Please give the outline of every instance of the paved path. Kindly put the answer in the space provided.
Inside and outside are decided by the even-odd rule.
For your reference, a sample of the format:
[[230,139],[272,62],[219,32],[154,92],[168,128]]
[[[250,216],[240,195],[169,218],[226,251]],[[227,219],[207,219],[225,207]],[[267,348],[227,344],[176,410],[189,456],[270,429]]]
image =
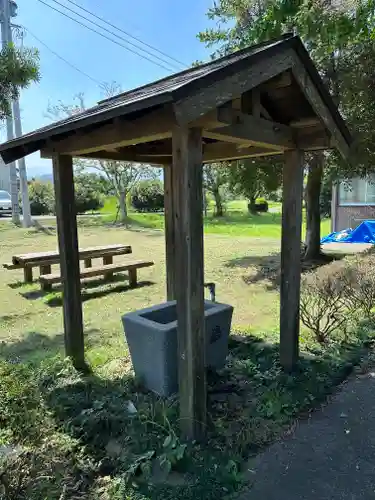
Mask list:
[[327,253],[346,253],[346,254],[362,252],[374,246],[368,243],[352,243],[354,244],[346,243],[340,243],[337,242],[324,244],[322,246],[323,251]]
[[312,414],[311,419],[300,423],[294,433],[283,441],[275,444],[249,463],[253,484],[247,493],[241,495],[240,500],[375,500],[375,373],[371,373],[356,378],[343,385],[342,389],[326,407]]

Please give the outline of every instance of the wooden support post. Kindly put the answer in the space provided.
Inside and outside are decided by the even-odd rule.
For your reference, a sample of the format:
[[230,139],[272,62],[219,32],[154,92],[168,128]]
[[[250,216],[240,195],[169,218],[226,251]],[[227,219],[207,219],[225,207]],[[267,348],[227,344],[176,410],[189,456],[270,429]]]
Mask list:
[[87,268],[91,268],[92,266],[92,260],[91,258],[88,258],[84,259],[84,267]]
[[66,355],[71,357],[75,367],[80,370],[88,370],[84,358],[84,343],[82,311],[78,243],[75,201],[72,157],[63,155],[53,154],[53,167],[56,211],[61,273],[63,285],[63,301],[64,323],[65,347]]
[[40,266],[40,275],[52,274],[51,273],[51,265],[49,264],[45,264]]
[[281,275],[280,298],[280,362],[284,369],[289,372],[293,370],[298,359],[299,351],[299,320],[301,261],[301,236],[303,181],[303,153],[299,150],[285,151],[285,162],[283,172],[282,234],[281,245]]
[[[111,255],[107,255],[103,256],[103,266],[113,264],[113,256]],[[109,280],[113,279],[114,275],[114,273],[113,272],[109,272],[104,274],[104,279]]]
[[165,165],[164,170],[164,203],[165,225],[165,242],[166,264],[166,278],[167,300],[175,300],[175,282],[176,278],[175,269],[175,258],[176,254],[175,239],[174,214],[173,203],[173,169],[172,165]]
[[183,439],[202,439],[206,430],[206,395],[205,351],[204,292],[203,215],[202,171],[202,136],[200,128],[175,127],[172,132],[173,152],[173,196],[176,254],[176,288],[178,332],[178,354],[181,430]]
[[27,283],[32,283],[33,279],[33,274],[32,267],[26,265],[23,269],[24,275],[24,282]]
[[137,269],[135,268],[129,270],[129,285],[131,288],[135,288],[137,285]]
[[103,265],[108,265],[113,264],[113,256],[111,255],[104,255],[103,258]]

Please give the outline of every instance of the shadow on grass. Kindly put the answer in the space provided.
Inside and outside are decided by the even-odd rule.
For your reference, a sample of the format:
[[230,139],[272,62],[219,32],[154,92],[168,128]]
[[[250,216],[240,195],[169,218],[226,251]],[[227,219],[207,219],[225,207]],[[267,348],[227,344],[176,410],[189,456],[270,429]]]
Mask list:
[[[25,363],[39,364],[43,360],[50,358],[58,354],[63,354],[64,348],[64,333],[59,333],[52,336],[33,331],[25,333],[24,337],[14,342],[4,342],[0,343],[0,359],[12,364]],[[94,345],[98,345],[101,341],[101,332],[96,329],[89,329],[84,332],[86,347],[90,347]]]
[[[254,268],[254,270],[251,274],[247,274],[242,277],[243,281],[247,284],[254,284],[263,281],[268,282],[266,286],[270,290],[279,288],[280,282],[280,274],[281,256],[280,252],[276,252],[269,255],[255,255],[245,256],[229,260],[225,265],[230,268],[244,268],[242,269]],[[301,261],[302,273],[312,271],[322,266],[327,265],[336,260],[340,260],[345,257],[346,254],[342,253],[337,254],[331,253],[329,254],[322,254],[320,259],[311,261]]]
[[[110,286],[119,283],[123,283],[128,280],[128,275],[118,273],[110,279],[105,280],[102,278],[86,280],[86,281],[81,282],[82,295],[81,293],[82,302],[89,300],[106,296],[113,293],[119,293],[134,290],[129,285],[125,284],[114,286]],[[21,296],[29,300],[36,300],[44,297],[46,305],[53,307],[62,305],[62,299],[61,295],[63,288],[61,284],[54,286],[51,292],[47,292],[40,289],[29,290],[24,292],[20,292]],[[139,281],[136,288],[140,288],[153,285],[154,282],[145,280],[143,281]],[[96,288],[97,290],[89,291]]]
[[20,320],[26,320],[33,316],[33,315],[37,313],[31,312],[27,312],[29,313],[23,313],[4,315],[0,316],[0,325],[4,325],[6,324],[10,325],[15,323]]
[[[105,296],[120,293],[127,292],[135,289],[127,285],[118,285],[118,286],[96,290],[91,291],[83,290],[81,294],[81,299],[83,303],[89,300],[105,297]],[[61,292],[52,292],[44,297],[44,301],[48,306],[53,307],[58,307],[62,306],[62,296]],[[141,288],[151,286],[155,284],[154,282],[150,281],[141,281],[137,283],[137,288]],[[107,284],[111,282],[107,282]]]
[[[165,437],[179,433],[178,398],[164,400],[143,390],[118,357],[101,368],[101,374],[79,375],[66,360],[47,361],[39,371],[28,372],[20,365],[2,368],[0,391],[10,387],[5,423],[19,440],[33,438],[33,448],[37,454],[38,445],[46,436],[46,432],[57,432],[64,437],[61,446],[57,438],[51,440],[58,448],[55,453],[66,449],[68,437],[76,439],[74,446],[78,464],[90,464],[90,474],[97,480],[104,476],[110,476],[116,480],[119,495],[112,498],[144,498],[156,500],[171,500],[176,498],[188,500],[199,498],[214,500],[232,492],[241,486],[240,467],[227,464],[239,464],[281,435],[297,418],[318,406],[351,371],[365,353],[370,331],[374,325],[361,325],[348,342],[340,342],[328,347],[315,346],[314,354],[301,356],[298,368],[292,375],[282,372],[278,361],[279,345],[265,343],[261,339],[245,333],[231,337],[226,367],[218,372],[209,374],[207,442],[203,445],[192,444],[187,447],[184,459],[179,462],[175,473],[179,473],[179,484],[166,481],[159,483],[141,481],[135,491],[131,484],[140,469],[139,465],[162,455]],[[75,482],[77,492],[86,487],[85,472],[78,472]],[[44,477],[52,474],[45,460],[38,463],[38,476]],[[130,470],[132,482],[126,484],[125,477]],[[138,412],[129,412],[129,400]],[[55,338],[52,342],[51,350],[59,344]],[[22,394],[22,403],[18,404],[17,394]],[[61,497],[50,494],[48,498],[57,500]],[[44,498],[41,494],[30,498]],[[57,481],[63,481],[58,473]]]
[[12,283],[8,283],[8,285],[7,286],[12,289],[16,289],[31,285],[32,284],[34,284],[38,282],[37,279],[34,278],[32,283],[26,283],[22,280],[18,280],[18,281]]
[[[251,335],[231,338],[227,366],[218,373],[210,373],[208,379],[208,441],[206,447],[189,447],[188,458],[178,471],[196,475],[189,496],[184,491],[187,485],[175,488],[167,484],[158,487],[165,496],[157,497],[157,488],[151,498],[216,498],[223,486],[230,490],[236,488],[236,483],[223,472],[229,460],[241,462],[270,443],[292,424],[294,419],[316,407],[349,375],[366,351],[367,330],[363,327],[351,341],[340,342],[330,347],[318,348],[314,355],[308,354],[302,355],[295,373],[285,374],[279,364],[279,344],[269,344]],[[178,435],[178,403],[176,399],[163,400],[143,390],[128,373],[115,381],[93,376],[72,382],[70,376],[65,384],[55,380],[46,395],[47,404],[57,420],[73,437],[79,439],[95,460],[99,460],[103,467],[102,473],[115,475],[132,465],[136,456],[151,450],[157,455],[162,452],[162,443],[172,428]],[[129,400],[133,402],[138,412],[136,416],[127,414],[125,409]]]
[[38,220],[34,219],[33,224],[36,231],[41,232],[48,235],[55,235],[56,233],[56,227],[54,226],[48,226],[40,223]]

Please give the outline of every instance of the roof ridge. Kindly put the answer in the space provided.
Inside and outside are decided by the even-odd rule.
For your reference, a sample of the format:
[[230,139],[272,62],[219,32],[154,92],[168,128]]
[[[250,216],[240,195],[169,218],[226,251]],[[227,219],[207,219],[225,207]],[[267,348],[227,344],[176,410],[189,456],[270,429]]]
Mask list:
[[263,46],[275,44],[279,42],[283,42],[288,39],[297,38],[299,37],[293,33],[289,32],[280,36],[252,45],[243,48],[221,57],[199,65],[195,67],[191,67],[179,72],[169,75],[158,80],[153,81],[138,87],[133,88],[120,93],[97,102],[97,105],[108,103],[117,99],[125,97],[136,90],[144,90],[151,86],[162,83],[174,78],[182,76],[187,73],[194,74],[194,72],[215,64],[221,61],[225,61],[254,50]]

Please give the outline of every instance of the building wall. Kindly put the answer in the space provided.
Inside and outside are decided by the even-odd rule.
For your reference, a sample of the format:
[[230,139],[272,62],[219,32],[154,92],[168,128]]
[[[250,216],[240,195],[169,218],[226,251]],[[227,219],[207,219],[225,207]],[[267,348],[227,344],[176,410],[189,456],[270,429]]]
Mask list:
[[10,176],[10,171],[9,166],[6,166],[0,157],[0,189],[3,190],[10,192],[10,179],[9,174]]
[[369,219],[375,220],[375,205],[353,206],[346,206],[348,205],[340,206],[340,205],[336,207],[336,222],[335,231],[339,231],[348,228],[354,228],[358,226],[362,221]]

